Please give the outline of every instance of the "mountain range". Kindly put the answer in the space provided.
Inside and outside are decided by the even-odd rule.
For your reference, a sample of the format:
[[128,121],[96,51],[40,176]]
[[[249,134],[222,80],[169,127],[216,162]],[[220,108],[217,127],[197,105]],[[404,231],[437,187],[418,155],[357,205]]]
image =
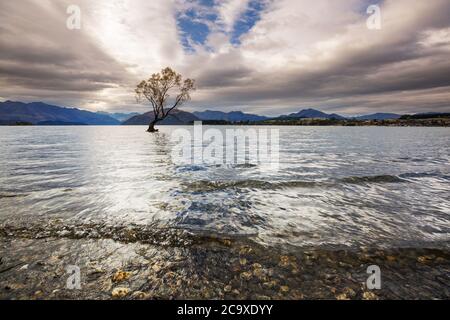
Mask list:
[[224,112],[207,110],[202,112],[193,112],[194,115],[201,120],[208,121],[206,120],[227,121],[231,122],[254,121],[261,121],[269,119],[268,117],[251,114],[244,113],[240,111],[234,111],[226,113]]
[[[10,125],[26,123],[37,125],[143,125],[147,125],[153,118],[153,112],[148,112],[143,114],[135,113],[120,113],[92,112],[75,108],[69,108],[51,105],[40,102],[27,103],[10,101],[0,102],[0,125]],[[269,120],[305,119],[309,118],[322,119],[335,119],[339,120],[343,119],[358,120],[377,120],[400,119],[402,115],[391,113],[379,113],[347,118],[334,113],[330,114],[314,109],[309,108],[293,113],[276,117],[269,117],[237,111],[225,112],[208,110],[200,112],[194,112],[192,113],[176,109],[163,121],[158,124],[167,125],[175,125],[190,124],[195,121],[253,122]]]
[[345,119],[366,120],[378,120],[399,119],[402,115],[391,113],[378,113],[354,117],[345,117],[334,113],[330,114],[314,109],[310,108],[308,109],[304,109],[296,113],[292,113],[287,115],[283,115],[276,117],[269,117],[252,114],[249,114],[238,111],[228,112],[228,113],[217,111],[211,111],[209,110],[201,112],[193,112],[200,120],[209,121],[211,120],[232,122],[261,121],[272,119],[273,120],[302,119],[332,119],[341,120]]
[[307,109],[301,110],[302,111],[296,113],[292,113],[288,115],[283,115],[277,118],[280,119],[290,118],[293,119],[309,118],[326,119],[344,119],[346,118],[337,114],[329,114],[313,109],[309,108],[311,109]]
[[0,102],[0,124],[5,125],[15,124],[19,122],[37,125],[117,125],[121,123],[112,117],[84,110],[80,110],[75,108],[66,108],[47,104],[40,102],[26,103],[10,101],[3,102]]

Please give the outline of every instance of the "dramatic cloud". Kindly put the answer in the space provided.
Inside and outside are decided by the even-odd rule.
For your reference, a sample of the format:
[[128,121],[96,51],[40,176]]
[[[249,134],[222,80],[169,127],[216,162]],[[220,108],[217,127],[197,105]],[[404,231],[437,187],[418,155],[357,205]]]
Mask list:
[[219,2],[219,6],[218,10],[219,14],[219,23],[223,25],[226,32],[232,32],[237,21],[241,16],[248,8],[249,0],[224,0]]
[[[304,107],[313,107],[327,111],[355,114],[370,112],[394,112],[405,113],[435,111],[450,111],[450,3],[446,0],[413,1],[407,0],[386,0],[381,2],[381,30],[371,30],[366,26],[367,8],[372,2],[360,0],[315,1],[297,0],[153,0],[79,1],[25,0],[20,2],[2,1],[0,5],[0,98],[27,101],[42,100],[48,102],[85,108],[124,111],[129,110],[144,111],[147,107],[137,105],[133,96],[133,87],[140,80],[166,66],[171,66],[197,81],[199,89],[187,109],[239,109],[271,115],[296,111]],[[79,5],[82,13],[82,30],[66,29],[67,7],[71,4]]]

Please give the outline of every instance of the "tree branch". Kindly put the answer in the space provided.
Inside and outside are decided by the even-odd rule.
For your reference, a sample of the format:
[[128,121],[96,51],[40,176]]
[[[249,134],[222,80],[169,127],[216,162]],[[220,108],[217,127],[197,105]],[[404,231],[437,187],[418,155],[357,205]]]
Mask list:
[[[174,109],[190,99],[189,91],[195,90],[194,85],[194,80],[188,79],[183,80],[181,75],[177,73],[170,68],[165,68],[159,73],[154,74],[147,80],[142,81],[135,90],[137,101],[142,102],[145,97],[152,105],[154,117],[152,125],[166,118]],[[166,111],[166,105],[171,95],[170,92],[176,89],[180,90],[176,96],[175,103]]]

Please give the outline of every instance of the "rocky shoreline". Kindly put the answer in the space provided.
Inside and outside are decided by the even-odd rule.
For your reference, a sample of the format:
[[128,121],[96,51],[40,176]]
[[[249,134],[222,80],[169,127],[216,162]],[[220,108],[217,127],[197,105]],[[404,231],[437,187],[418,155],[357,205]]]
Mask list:
[[[309,299],[450,299],[450,250],[437,248],[357,249],[299,249],[289,250],[263,247],[248,239],[204,239],[200,241],[185,241],[156,243],[134,240],[75,237],[69,235],[34,237],[27,233],[0,232],[0,299],[286,299],[290,300]],[[370,291],[366,286],[368,265],[377,265],[381,268],[382,289]],[[81,289],[69,289],[66,284],[69,276],[66,269],[70,264],[80,268]]]

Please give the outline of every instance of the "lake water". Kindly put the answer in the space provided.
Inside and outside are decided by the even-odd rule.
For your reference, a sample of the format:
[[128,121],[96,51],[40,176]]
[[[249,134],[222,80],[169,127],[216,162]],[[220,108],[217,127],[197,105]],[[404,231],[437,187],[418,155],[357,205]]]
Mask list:
[[[279,130],[279,170],[262,163],[233,165],[180,164],[171,156],[175,143],[170,136],[177,129],[195,130],[191,127],[161,127],[159,134],[147,134],[144,127],[84,127],[0,127],[0,299],[174,299],[448,299],[450,295],[450,183],[450,130],[445,128],[323,127],[251,127]],[[366,285],[368,266],[379,266],[382,278],[382,290],[371,291]],[[80,268],[80,290],[72,290],[67,284],[69,266]],[[223,132],[237,127],[215,127]]]
[[170,133],[177,127],[163,126],[158,134],[147,134],[144,127],[0,127],[0,224],[5,228],[26,228],[31,233],[43,232],[44,226],[54,234],[62,236],[69,230],[76,230],[79,236],[102,238],[106,229],[131,228],[142,237],[157,230],[180,229],[196,235],[230,238],[243,237],[265,246],[306,247],[409,247],[434,244],[446,246],[450,237],[450,128],[326,127],[279,127],[280,145],[280,170],[266,172],[257,166],[239,166],[177,165],[172,162]]

